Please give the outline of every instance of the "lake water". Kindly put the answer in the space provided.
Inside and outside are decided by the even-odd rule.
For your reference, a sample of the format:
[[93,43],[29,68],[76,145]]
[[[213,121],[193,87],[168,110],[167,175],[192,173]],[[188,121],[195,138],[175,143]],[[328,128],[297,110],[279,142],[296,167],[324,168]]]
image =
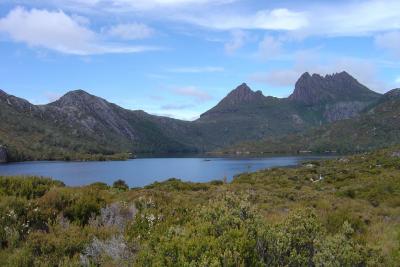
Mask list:
[[69,186],[77,186],[90,184],[96,182],[104,182],[111,185],[116,179],[122,179],[126,181],[130,187],[141,187],[152,183],[156,181],[161,181],[171,178],[178,178],[186,181],[201,182],[205,182],[226,177],[231,180],[235,175],[246,172],[251,172],[272,167],[293,166],[297,165],[304,161],[327,158],[329,156],[287,156],[256,158],[213,158],[195,157],[177,158],[141,158],[125,161],[93,162],[26,162],[18,163],[0,164],[0,175],[31,175],[49,177],[62,181]]

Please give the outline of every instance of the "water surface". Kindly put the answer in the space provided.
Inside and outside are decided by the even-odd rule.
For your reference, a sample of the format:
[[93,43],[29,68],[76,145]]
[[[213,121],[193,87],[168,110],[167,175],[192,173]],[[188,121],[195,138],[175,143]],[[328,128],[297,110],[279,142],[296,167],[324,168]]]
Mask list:
[[111,185],[116,179],[122,179],[126,181],[130,187],[141,187],[152,183],[156,181],[162,181],[171,178],[178,178],[186,181],[201,182],[205,182],[217,179],[222,180],[225,176],[230,181],[235,175],[246,172],[251,172],[272,167],[289,166],[295,166],[307,160],[327,158],[329,156],[279,156],[259,158],[205,158],[203,157],[141,158],[125,161],[93,162],[26,162],[18,163],[0,164],[0,175],[31,175],[49,177],[63,181],[67,186],[77,186],[90,184],[96,182],[104,182]]

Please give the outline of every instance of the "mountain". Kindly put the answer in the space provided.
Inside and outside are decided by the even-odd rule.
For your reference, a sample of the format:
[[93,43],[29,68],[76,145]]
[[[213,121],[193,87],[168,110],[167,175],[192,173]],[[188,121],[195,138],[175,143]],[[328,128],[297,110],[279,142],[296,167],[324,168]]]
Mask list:
[[259,91],[252,91],[246,84],[242,84],[232,91],[214,107],[200,116],[194,123],[200,130],[205,139],[214,147],[221,147],[231,145],[243,140],[256,140],[268,136],[273,136],[301,131],[317,123],[317,120],[311,116],[306,116],[301,107],[294,105],[287,99],[282,99],[270,96],[266,97]]
[[227,113],[236,112],[242,107],[248,105],[254,106],[255,105],[261,105],[265,102],[265,97],[261,91],[254,92],[250,88],[245,82],[231,92],[224,98],[214,107],[200,116],[204,119],[204,118],[208,117],[209,118],[214,116],[218,116],[218,114],[223,114]]
[[196,151],[196,149],[186,137],[192,138],[196,136],[188,122],[162,117],[153,116],[141,111],[132,111],[124,109],[101,98],[89,94],[81,90],[77,90],[68,93],[55,102],[45,105],[34,105],[23,99],[8,94],[3,91],[0,92],[0,144],[7,145],[11,155],[11,160],[50,159],[67,158],[80,158],[82,154],[103,154],[108,155],[123,152],[181,152]]
[[354,78],[346,72],[344,70],[343,72],[327,75],[324,77],[318,74],[311,75],[307,72],[302,75],[295,84],[295,90],[289,97],[290,100],[306,105],[318,105],[327,103],[350,102],[369,102],[378,99],[380,95],[361,84]]
[[204,129],[203,134],[210,143],[216,144],[220,147],[229,146],[242,141],[258,140],[267,137],[276,137],[289,134],[299,133],[316,126],[358,116],[362,110],[378,101],[381,95],[372,91],[360,83],[346,72],[323,76],[316,74],[311,75],[305,72],[296,83],[294,91],[288,98],[265,97],[261,91],[252,91],[245,83],[239,86],[231,92],[214,107],[203,114],[196,122],[200,129]]
[[378,102],[364,110],[359,116],[344,120],[338,121],[297,134],[293,134],[276,138],[267,138],[261,141],[241,143],[223,151],[228,152],[282,153],[291,153],[301,151],[323,152],[328,151],[337,151],[342,153],[360,151],[367,151],[399,144],[400,142],[400,89],[395,89],[388,92],[381,97]]
[[378,101],[381,95],[367,88],[346,72],[335,73],[335,74],[323,76],[316,74],[311,75],[307,72],[302,75],[296,83],[294,91],[288,98],[291,101],[311,110],[313,113],[320,114],[320,119],[322,123],[327,122],[331,122],[351,118],[356,116],[366,107]]
[[101,98],[89,94],[81,90],[69,92],[58,100],[45,106],[46,114],[48,114],[48,118],[62,125],[66,125],[73,128],[79,128],[89,135],[95,136],[100,139],[109,140],[123,140],[125,147],[141,152],[152,152],[157,151],[162,152],[193,151],[196,149],[182,142],[191,143],[184,136],[192,136],[191,128],[187,122],[164,117],[151,116],[143,111],[135,111],[124,109]]
[[357,118],[372,108],[396,96],[397,90],[383,96],[370,90],[345,72],[335,74],[323,76],[315,74],[304,73],[296,83],[293,93],[287,98],[279,98],[263,95],[261,91],[253,91],[247,84],[243,83],[233,90],[214,107],[201,115],[199,119],[191,122],[151,115],[141,110],[128,110],[81,90],[77,90],[69,92],[56,101],[45,105],[34,105],[25,100],[0,91],[0,145],[5,145],[9,148],[12,160],[29,159],[79,158],[83,154],[99,154],[110,155],[122,152],[132,152],[136,153],[201,152],[225,148],[240,143],[266,139],[276,140],[283,136],[297,136],[320,126],[327,127],[333,123]]

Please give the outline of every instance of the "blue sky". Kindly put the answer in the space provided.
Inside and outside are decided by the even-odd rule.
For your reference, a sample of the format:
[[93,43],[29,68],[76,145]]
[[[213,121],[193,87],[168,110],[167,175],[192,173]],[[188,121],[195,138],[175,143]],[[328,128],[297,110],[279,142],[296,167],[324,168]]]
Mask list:
[[243,82],[247,83],[255,90],[262,90],[265,95],[284,97],[290,94],[298,77],[304,72],[327,74],[346,70],[371,89],[381,92],[400,86],[400,0],[350,0],[346,1],[308,0],[259,1],[251,0],[1,0],[0,5],[0,87],[7,92],[27,99],[36,104],[49,103],[72,89],[83,89],[129,109],[141,109],[153,114],[191,120],[213,106],[232,89]]

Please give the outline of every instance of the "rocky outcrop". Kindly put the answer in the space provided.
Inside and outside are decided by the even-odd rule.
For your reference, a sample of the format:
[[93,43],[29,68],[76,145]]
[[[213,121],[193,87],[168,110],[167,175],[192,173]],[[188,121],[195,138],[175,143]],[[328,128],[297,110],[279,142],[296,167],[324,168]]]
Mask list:
[[16,97],[12,95],[7,94],[7,93],[0,89],[0,102],[2,102],[8,106],[13,108],[21,112],[25,112],[27,113],[32,112],[38,109],[38,108],[30,103],[26,100],[21,98]]
[[294,92],[290,95],[289,100],[306,105],[318,105],[327,103],[344,102],[356,101],[363,102],[371,102],[377,100],[381,95],[372,91],[360,83],[354,78],[346,72],[335,73],[335,74],[323,76],[316,74],[311,75],[306,71],[299,79],[296,83]]
[[382,96],[382,101],[384,101],[396,99],[400,98],[400,89],[398,88],[396,89],[390,90],[389,92],[385,93],[383,97]]
[[264,97],[261,91],[255,91],[251,90],[249,86],[245,83],[243,83],[235,89],[228,94],[220,103],[220,104],[227,105],[234,105],[256,101],[260,99],[263,99]]
[[8,155],[7,150],[4,146],[0,146],[0,163],[4,163],[8,162]]
[[234,112],[242,105],[248,104],[255,105],[258,103],[263,103],[266,98],[261,91],[253,91],[245,82],[233,90],[215,106],[215,107],[201,115],[202,119],[208,115],[221,114],[221,113]]
[[326,105],[324,114],[323,115],[327,122],[334,122],[340,120],[348,119],[353,118],[359,115],[360,113],[368,104],[364,102],[359,102],[355,101],[353,102],[339,102],[334,104],[330,104]]

